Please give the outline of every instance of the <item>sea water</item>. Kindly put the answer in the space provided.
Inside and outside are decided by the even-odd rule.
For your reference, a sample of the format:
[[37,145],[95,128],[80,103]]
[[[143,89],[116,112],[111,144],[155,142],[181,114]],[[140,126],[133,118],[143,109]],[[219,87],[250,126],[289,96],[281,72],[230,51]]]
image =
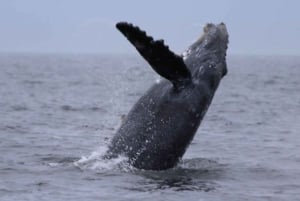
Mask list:
[[112,55],[60,55],[38,54],[0,54],[0,201],[27,200],[49,201],[58,200],[88,201],[101,200],[117,201],[122,200],[158,200],[167,201],[196,200],[201,201],[282,200],[295,201],[300,199],[300,57],[284,56],[228,56],[228,73],[221,82],[209,110],[181,162],[173,169],[162,171],[149,171],[137,170],[126,163],[126,158],[122,157],[112,160],[102,160],[101,156],[105,151],[110,140],[118,128],[124,116],[138,99],[159,77],[140,56]]

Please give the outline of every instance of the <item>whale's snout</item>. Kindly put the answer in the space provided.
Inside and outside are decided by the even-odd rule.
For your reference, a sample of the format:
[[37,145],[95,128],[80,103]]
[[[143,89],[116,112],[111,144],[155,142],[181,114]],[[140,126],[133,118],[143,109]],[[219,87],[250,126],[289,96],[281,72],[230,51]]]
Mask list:
[[219,24],[218,27],[219,32],[220,30],[220,34],[224,39],[224,41],[225,39],[227,44],[228,42],[229,34],[228,34],[226,26],[223,22]]
[[203,28],[203,33],[201,37],[195,42],[183,53],[183,57],[187,65],[192,67],[195,71],[201,72],[202,66],[214,66],[223,78],[227,73],[226,58],[226,53],[229,40],[229,35],[227,31],[226,25],[223,23],[217,24],[207,23]]
[[218,65],[219,70],[221,73],[222,77],[226,75],[227,73],[227,69],[226,60],[225,62],[227,47],[228,47],[229,37],[226,26],[223,22],[221,23],[216,25],[212,24],[207,24],[204,28],[204,34],[203,39],[204,40],[200,41],[200,46],[204,47],[201,54],[207,55],[211,55],[209,57],[217,63],[219,63],[222,65]]
[[229,37],[226,26],[223,22],[221,23],[216,25],[211,23],[206,24],[203,28],[203,33],[197,41],[192,44],[184,54],[185,57],[186,56],[193,55],[199,57],[213,53],[214,54],[218,53],[221,57],[225,57],[226,55],[227,46],[229,41],[228,39]]
[[198,46],[202,44],[203,46],[208,48],[213,47],[215,48],[224,47],[226,52],[228,41],[228,34],[226,26],[223,22],[217,25],[210,23],[207,24],[203,29],[204,33],[197,42],[198,42]]

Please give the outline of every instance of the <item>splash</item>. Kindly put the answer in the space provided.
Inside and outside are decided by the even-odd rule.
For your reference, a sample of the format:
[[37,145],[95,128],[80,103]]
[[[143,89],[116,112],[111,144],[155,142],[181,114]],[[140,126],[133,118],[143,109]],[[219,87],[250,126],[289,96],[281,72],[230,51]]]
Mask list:
[[106,147],[102,147],[97,150],[93,152],[88,156],[82,156],[79,160],[74,162],[74,165],[79,168],[83,170],[92,170],[96,171],[111,170],[126,170],[131,169],[130,165],[128,163],[128,158],[124,156],[118,156],[117,158],[109,159],[104,159],[103,155],[104,156],[108,148]]

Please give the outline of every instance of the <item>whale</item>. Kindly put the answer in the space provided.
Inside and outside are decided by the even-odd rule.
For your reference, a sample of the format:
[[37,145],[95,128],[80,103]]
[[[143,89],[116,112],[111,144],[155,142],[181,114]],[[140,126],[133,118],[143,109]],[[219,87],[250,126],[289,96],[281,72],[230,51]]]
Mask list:
[[104,156],[105,159],[112,159],[120,156],[124,156],[128,159],[128,163],[137,169],[152,170],[162,170],[173,168],[180,161],[193,138],[210,104],[222,78],[227,74],[226,54],[229,36],[226,27],[224,23],[217,24],[209,23],[204,26],[202,36],[192,44],[181,54],[176,54],[170,50],[163,40],[155,40],[139,27],[127,22],[118,22],[116,27],[128,40],[161,78],[160,82],[155,82],[133,106],[108,145],[108,149]]

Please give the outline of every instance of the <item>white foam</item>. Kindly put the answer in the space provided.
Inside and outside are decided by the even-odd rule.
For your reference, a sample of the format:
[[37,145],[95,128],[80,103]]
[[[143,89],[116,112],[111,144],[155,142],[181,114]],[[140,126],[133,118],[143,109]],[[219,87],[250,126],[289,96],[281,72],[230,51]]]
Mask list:
[[[107,147],[101,147],[96,151],[92,152],[89,156],[83,156],[77,161],[73,164],[81,169],[86,170],[88,169],[97,171],[106,170],[118,169],[122,168],[123,164],[126,164],[128,158],[124,156],[120,156],[116,158],[110,159],[104,159],[103,157],[107,150]],[[127,167],[129,166],[127,165],[126,165]]]
[[54,163],[49,163],[47,164],[51,167],[55,167],[59,166],[59,163],[56,163],[52,162]]

